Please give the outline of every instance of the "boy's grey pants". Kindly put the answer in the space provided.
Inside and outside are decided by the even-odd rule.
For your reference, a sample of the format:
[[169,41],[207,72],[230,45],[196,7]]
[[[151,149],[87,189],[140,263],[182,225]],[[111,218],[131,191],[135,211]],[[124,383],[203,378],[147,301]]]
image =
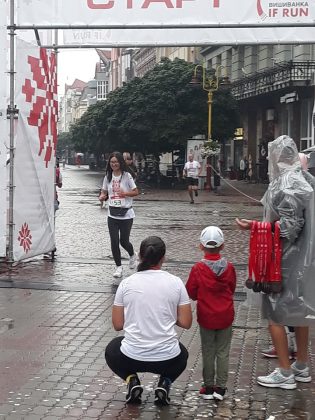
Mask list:
[[229,356],[232,334],[232,326],[221,330],[212,330],[206,329],[200,326],[201,345],[202,349],[203,367],[203,375],[204,385],[208,387],[217,386],[222,388],[226,387],[228,376]]

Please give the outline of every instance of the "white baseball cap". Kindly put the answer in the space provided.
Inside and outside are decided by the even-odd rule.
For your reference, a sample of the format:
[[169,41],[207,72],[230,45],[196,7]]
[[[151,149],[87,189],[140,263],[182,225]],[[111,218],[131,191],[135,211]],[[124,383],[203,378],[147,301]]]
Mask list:
[[207,226],[201,233],[200,238],[200,242],[205,248],[209,248],[211,249],[220,247],[224,242],[224,237],[223,233],[219,227],[215,226]]

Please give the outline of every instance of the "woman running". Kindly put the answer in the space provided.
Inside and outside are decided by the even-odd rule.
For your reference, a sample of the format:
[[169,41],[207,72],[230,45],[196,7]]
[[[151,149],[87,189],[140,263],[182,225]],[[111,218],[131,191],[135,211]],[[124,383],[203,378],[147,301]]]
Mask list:
[[99,200],[104,201],[108,199],[108,226],[110,237],[112,254],[116,265],[116,268],[113,274],[114,278],[121,278],[123,274],[123,268],[121,262],[121,253],[119,244],[129,253],[129,268],[132,269],[136,268],[137,258],[132,245],[129,239],[135,213],[132,207],[133,198],[139,194],[137,187],[131,175],[128,171],[123,156],[120,152],[112,152],[109,158]]
[[159,381],[155,390],[155,404],[166,405],[170,403],[169,392],[171,384],[186,369],[188,354],[187,349],[179,342],[175,329],[175,325],[187,329],[191,328],[192,316],[190,301],[184,285],[180,278],[161,270],[166,250],[164,241],[155,235],[143,240],[140,247],[138,272],[123,280],[117,289],[112,312],[112,322],[116,331],[124,330],[124,336],[114,338],[108,345],[105,351],[105,358],[110,369],[127,383],[126,403],[141,403],[140,397],[143,391],[137,372],[149,372],[160,375]]

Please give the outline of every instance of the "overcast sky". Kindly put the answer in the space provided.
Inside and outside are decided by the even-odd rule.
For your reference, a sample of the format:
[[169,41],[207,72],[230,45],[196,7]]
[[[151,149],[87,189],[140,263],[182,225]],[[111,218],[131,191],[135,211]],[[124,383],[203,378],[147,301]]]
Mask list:
[[58,55],[58,76],[59,94],[64,94],[64,89],[65,83],[72,84],[75,79],[79,79],[86,82],[94,78],[95,72],[95,65],[98,61],[98,55],[94,49],[75,49],[77,50],[60,49]]
[[[95,50],[86,48],[64,49],[60,48],[58,52],[58,92],[61,96],[64,92],[65,83],[70,84],[71,85],[76,78],[86,82],[94,78],[95,72],[95,64],[100,60]],[[19,30],[19,37],[26,41],[38,45],[33,31],[25,30]],[[53,32],[40,31],[40,37],[42,45],[52,45],[54,37]],[[63,43],[63,36],[62,31],[59,31],[59,41],[62,46]]]

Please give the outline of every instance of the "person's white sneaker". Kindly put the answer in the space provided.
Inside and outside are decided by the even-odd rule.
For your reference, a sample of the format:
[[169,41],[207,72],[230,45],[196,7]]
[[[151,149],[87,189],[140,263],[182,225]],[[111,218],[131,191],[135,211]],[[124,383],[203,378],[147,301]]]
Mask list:
[[272,373],[266,376],[259,376],[257,379],[257,383],[262,386],[273,388],[279,388],[291,390],[292,389],[296,389],[297,385],[296,386],[295,378],[293,372],[290,376],[285,376],[281,373],[280,368],[276,368]]
[[306,382],[311,382],[312,379],[310,374],[310,370],[308,366],[303,369],[299,369],[295,367],[296,362],[294,362],[291,366],[294,376],[296,381],[301,382],[308,383]]
[[[274,346],[272,346],[267,349],[262,350],[261,353],[264,357],[271,358],[278,358],[278,355]],[[295,359],[296,357],[296,351],[293,347],[289,347],[289,359]]]
[[134,255],[130,257],[129,262],[129,268],[131,269],[135,269],[137,265],[137,255],[135,252]]
[[113,274],[113,277],[117,278],[121,278],[123,274],[123,267],[121,266],[117,266],[116,269]]

